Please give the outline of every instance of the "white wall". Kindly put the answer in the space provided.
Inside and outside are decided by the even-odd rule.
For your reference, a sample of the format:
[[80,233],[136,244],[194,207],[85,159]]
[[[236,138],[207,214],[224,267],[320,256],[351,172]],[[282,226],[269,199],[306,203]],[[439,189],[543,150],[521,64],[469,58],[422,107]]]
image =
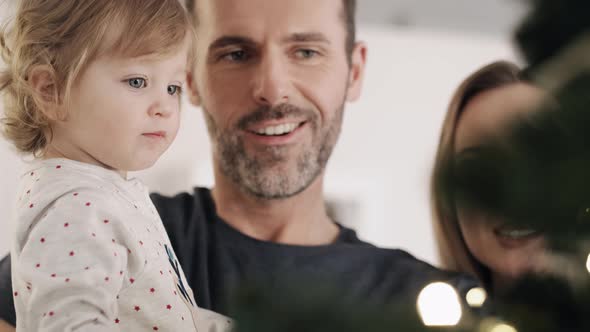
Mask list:
[[[400,247],[427,261],[437,262],[431,230],[428,191],[429,175],[440,126],[450,95],[461,79],[483,64],[499,58],[514,59],[514,54],[506,40],[487,35],[474,35],[413,29],[396,30],[367,26],[360,28],[359,37],[369,43],[369,60],[363,98],[347,108],[342,136],[330,163],[326,183],[327,195],[332,198],[357,201],[359,218],[354,223],[362,238],[386,247]],[[203,120],[199,110],[187,105],[183,111],[183,121],[177,141],[153,169],[139,174],[152,189],[171,194],[180,190],[187,190],[196,185],[212,185],[212,172],[210,162],[210,149]],[[0,141],[0,158],[3,167],[0,176],[0,254],[8,251],[11,228],[7,219],[19,168],[22,164],[6,142]]]
[[[0,255],[9,250],[9,242],[13,228],[9,221],[10,217],[10,209],[15,195],[14,191],[17,181],[17,175],[21,165],[20,160],[10,148],[9,144],[0,136]],[[10,11],[12,1],[0,0],[0,22],[4,22],[5,18]],[[0,100],[0,118],[3,113],[3,104]],[[0,60],[0,66],[3,65],[1,58]]]
[[530,4],[526,1],[504,0],[379,0],[359,0],[357,4],[357,20],[362,23],[426,28],[442,30],[453,30],[458,32],[471,31],[499,35],[509,35],[519,23],[523,15],[528,11]]

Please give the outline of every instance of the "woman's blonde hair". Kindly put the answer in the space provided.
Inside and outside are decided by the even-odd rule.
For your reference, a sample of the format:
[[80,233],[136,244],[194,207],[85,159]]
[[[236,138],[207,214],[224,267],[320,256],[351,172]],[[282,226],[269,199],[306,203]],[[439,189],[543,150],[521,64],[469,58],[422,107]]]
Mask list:
[[[48,99],[57,105],[68,103],[72,86],[92,61],[103,55],[134,57],[153,54],[167,55],[179,50],[188,37],[193,42],[194,34],[189,17],[179,0],[21,0],[11,25],[5,25],[0,32],[0,51],[6,67],[0,74],[0,90],[4,95],[4,117],[2,121],[2,131],[5,137],[13,143],[19,151],[36,155],[41,154],[51,139],[50,119],[44,114],[41,99]],[[32,70],[41,67],[47,70],[54,84],[48,96],[41,96],[30,86],[29,77]],[[194,59],[194,54],[189,54],[187,65]],[[194,45],[190,49],[193,53]]]
[[458,122],[466,105],[475,97],[481,93],[506,85],[522,81],[521,72],[517,65],[504,61],[499,61],[490,64],[478,70],[463,81],[457,89],[450,102],[442,128],[431,181],[431,198],[433,217],[433,225],[441,262],[443,268],[470,274],[477,277],[484,285],[490,286],[490,273],[488,269],[474,258],[467,247],[460,228],[452,192],[448,185],[445,185],[443,175],[446,165],[452,165],[455,151],[455,135]]

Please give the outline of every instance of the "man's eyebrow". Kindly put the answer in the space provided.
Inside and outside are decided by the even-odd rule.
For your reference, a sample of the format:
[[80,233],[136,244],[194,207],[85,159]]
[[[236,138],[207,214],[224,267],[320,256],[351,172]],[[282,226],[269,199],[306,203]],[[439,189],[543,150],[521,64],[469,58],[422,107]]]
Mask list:
[[255,41],[250,38],[245,37],[241,36],[223,36],[218,38],[211,43],[209,47],[210,52],[211,51],[216,49],[223,48],[228,46],[237,45],[252,46],[256,45]]
[[302,33],[294,33],[290,35],[283,39],[283,42],[318,42],[328,44],[330,44],[330,40],[325,36],[325,34],[318,32],[306,32]]

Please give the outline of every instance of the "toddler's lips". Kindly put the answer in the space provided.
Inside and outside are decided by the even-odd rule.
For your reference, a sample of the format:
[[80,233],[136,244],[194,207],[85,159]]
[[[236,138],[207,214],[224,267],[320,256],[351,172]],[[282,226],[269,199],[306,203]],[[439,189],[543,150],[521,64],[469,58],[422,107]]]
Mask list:
[[166,132],[162,131],[157,131],[155,132],[143,133],[142,135],[147,137],[154,138],[165,138],[166,136]]

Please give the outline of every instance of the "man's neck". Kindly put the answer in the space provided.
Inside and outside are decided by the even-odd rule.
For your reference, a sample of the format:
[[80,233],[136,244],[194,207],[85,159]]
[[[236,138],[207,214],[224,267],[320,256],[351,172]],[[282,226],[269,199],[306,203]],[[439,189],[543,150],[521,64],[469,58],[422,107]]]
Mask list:
[[216,184],[212,192],[218,215],[233,227],[245,235],[264,241],[294,245],[325,245],[334,242],[339,233],[339,227],[327,217],[323,195],[323,175],[320,175],[306,190],[292,197],[284,199],[264,200],[245,193],[232,182],[223,176],[216,176]]

